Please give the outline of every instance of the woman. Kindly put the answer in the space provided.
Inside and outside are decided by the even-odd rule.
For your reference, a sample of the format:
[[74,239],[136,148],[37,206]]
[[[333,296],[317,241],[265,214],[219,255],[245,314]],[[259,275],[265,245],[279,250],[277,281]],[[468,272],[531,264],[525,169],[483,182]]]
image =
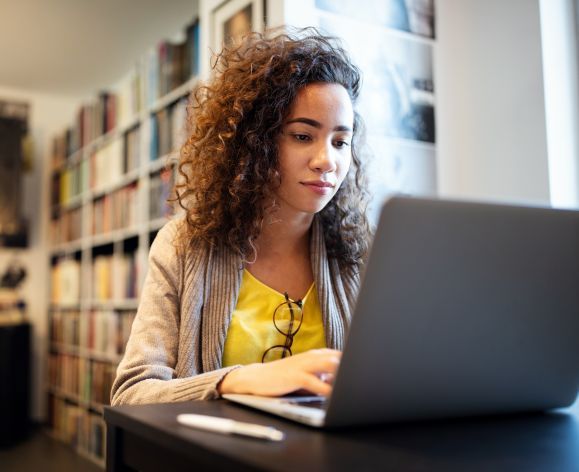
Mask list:
[[168,223],[157,236],[150,250],[149,268],[136,319],[112,389],[112,404],[164,402],[217,398],[223,393],[246,393],[276,396],[300,390],[326,395],[331,392],[331,380],[340,360],[340,354],[359,284],[359,269],[368,248],[369,227],[364,213],[366,198],[362,169],[356,147],[361,124],[352,106],[359,94],[360,75],[343,50],[310,28],[295,35],[281,35],[268,39],[254,33],[239,46],[224,50],[217,60],[214,80],[194,93],[189,120],[190,136],[181,150],[180,182],[177,186],[178,201],[185,210],[185,218]]

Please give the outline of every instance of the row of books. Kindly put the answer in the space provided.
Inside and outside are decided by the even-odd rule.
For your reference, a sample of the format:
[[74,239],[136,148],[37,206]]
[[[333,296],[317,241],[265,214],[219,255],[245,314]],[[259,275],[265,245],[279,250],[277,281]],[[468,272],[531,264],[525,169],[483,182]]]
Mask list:
[[97,361],[71,354],[51,353],[48,360],[49,384],[51,388],[75,400],[96,406],[101,405],[108,405],[110,401],[110,394],[113,382],[116,375],[116,364],[109,362]]
[[49,239],[52,244],[61,244],[79,240],[82,234],[82,207],[77,207],[70,210],[63,211],[54,218],[51,218],[49,225]]
[[82,318],[79,327],[81,345],[86,346],[89,350],[99,352],[110,354],[111,356],[123,354],[125,350],[136,314],[136,310],[118,311],[93,311],[88,314],[88,321]]
[[[92,210],[92,235],[107,233],[114,230],[133,227],[137,224],[139,212],[138,183],[135,182],[109,194],[94,200]],[[149,185],[149,205],[148,216],[150,220],[173,215],[173,205],[167,201],[172,195],[175,178],[176,168],[164,169],[151,175]],[[79,206],[71,209],[57,212],[51,219],[49,223],[49,239],[52,245],[65,243],[79,240],[82,235],[82,217],[83,207]]]
[[133,227],[137,224],[139,207],[138,190],[138,181],[131,184],[104,196],[94,200],[92,210],[92,235],[107,233],[114,230],[129,228]]
[[60,438],[74,447],[83,451],[99,459],[104,459],[105,455],[106,435],[106,425],[104,420],[100,414],[88,411],[69,403],[65,400],[54,395],[50,395],[49,400],[49,422],[54,433]]
[[138,264],[136,253],[132,253],[101,255],[95,257],[92,266],[92,289],[93,298],[97,301],[102,301],[132,299],[137,298],[138,294]]
[[166,156],[173,153],[177,153],[187,137],[186,128],[188,97],[185,97],[164,108],[151,116],[151,127],[150,158],[153,160]]
[[[126,174],[138,168],[140,162],[141,142],[140,126],[136,126],[126,132],[123,136],[110,140],[92,153],[89,159],[82,159],[54,173],[52,177],[51,200],[51,206],[58,206],[65,205],[88,189],[96,191],[119,182]],[[151,132],[150,151],[151,161],[179,150],[186,138],[186,118],[187,98],[183,98],[151,116]]]
[[172,216],[174,212],[174,204],[168,201],[170,197],[173,198],[173,191],[176,168],[165,169],[150,176],[149,197],[149,219],[152,220]]
[[54,388],[66,394],[74,397],[78,397],[80,392],[79,375],[81,364],[88,360],[75,355],[60,353],[50,353],[48,360],[48,367],[49,385]]
[[68,204],[74,198],[79,196],[87,188],[89,172],[87,161],[83,160],[69,166],[52,175],[51,202],[51,206],[59,206]]
[[166,94],[199,73],[199,22],[196,18],[186,28],[180,40],[176,41],[165,40],[159,43],[156,48],[152,48],[147,55],[148,68],[147,73],[148,85],[147,89],[148,103],[152,104],[156,99]]
[[144,96],[146,88],[145,82],[146,78],[146,57],[136,61],[134,66],[118,83],[115,88],[117,96],[117,122],[120,127],[125,127],[131,122],[135,120],[144,108],[145,100]]
[[108,185],[113,185],[121,179],[124,173],[123,164],[123,139],[119,137],[111,140],[97,150],[90,156],[89,175],[89,188],[97,191]]
[[136,310],[124,310],[120,311],[108,310],[94,310],[84,314],[79,311],[56,311],[51,314],[50,323],[50,340],[52,344],[82,348],[91,352],[109,355],[113,357],[123,353],[130,334],[132,324],[136,315]]
[[80,331],[79,327],[80,317],[80,311],[53,311],[49,320],[49,338],[51,343],[57,343],[62,345],[80,347]]
[[79,260],[71,257],[58,259],[51,269],[51,303],[62,306],[73,306],[78,304],[80,300],[80,287],[81,273]]
[[[138,297],[138,262],[135,252],[121,254],[101,255],[95,256],[92,266],[92,293],[95,300],[101,301],[133,299]],[[58,306],[76,306],[80,302],[81,286],[81,266],[80,261],[72,257],[66,257],[56,261],[51,268],[51,303]]]
[[102,91],[97,97],[81,106],[76,115],[73,125],[62,132],[53,139],[52,150],[52,164],[53,168],[58,168],[64,165],[69,157],[76,152],[99,137],[113,130],[117,125],[117,98],[116,94],[108,91]]
[[81,371],[81,379],[85,379],[84,385],[89,385],[91,389],[86,391],[84,398],[90,393],[90,402],[102,405],[109,405],[112,386],[116,375],[116,365],[110,363],[93,361],[90,364],[90,370],[85,370]]
[[188,25],[178,41],[164,40],[150,50],[112,90],[102,91],[92,100],[81,106],[72,125],[53,139],[52,150],[52,168],[59,168],[63,167],[73,154],[99,137],[118,127],[124,127],[137,117],[144,107],[145,102],[150,105],[160,98],[199,73],[199,23],[196,19]]
[[85,146],[104,134],[114,129],[117,124],[117,95],[103,90],[93,101],[83,105],[78,113],[77,124],[79,131],[79,140],[75,149],[78,149]]
[[51,184],[51,206],[56,207],[68,204],[73,198],[77,197],[89,189],[97,191],[102,188],[117,183],[124,175],[138,168],[140,161],[141,139],[140,127],[137,126],[127,131],[121,138],[111,140],[93,152],[89,159],[82,159],[58,170],[52,175]]

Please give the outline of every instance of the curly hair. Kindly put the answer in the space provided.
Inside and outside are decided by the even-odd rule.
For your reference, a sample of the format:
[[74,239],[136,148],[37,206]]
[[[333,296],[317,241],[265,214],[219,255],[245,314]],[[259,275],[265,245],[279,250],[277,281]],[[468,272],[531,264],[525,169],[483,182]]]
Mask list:
[[[246,260],[255,255],[255,241],[259,234],[268,210],[264,202],[275,201],[275,192],[280,183],[277,142],[291,105],[300,89],[311,83],[334,83],[344,86],[354,105],[360,91],[361,81],[360,74],[336,39],[321,35],[312,27],[292,33],[277,34],[271,37],[251,32],[239,46],[225,47],[215,60],[213,80],[197,86],[193,91],[188,109],[188,139],[181,149],[178,167],[180,178],[175,187],[176,198],[186,214],[185,241],[203,240],[213,245],[224,243]],[[355,112],[351,167],[347,176],[333,199],[319,214],[323,226],[328,256],[336,258],[341,265],[355,266],[361,263],[368,250],[370,230],[366,214],[368,197],[364,169],[358,150],[362,124],[360,117]]]

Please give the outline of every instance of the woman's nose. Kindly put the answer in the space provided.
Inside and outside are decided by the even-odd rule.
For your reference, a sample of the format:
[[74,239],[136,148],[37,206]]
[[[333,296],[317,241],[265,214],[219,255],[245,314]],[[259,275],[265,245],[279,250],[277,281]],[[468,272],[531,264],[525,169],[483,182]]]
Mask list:
[[322,173],[330,172],[335,170],[336,166],[336,160],[334,154],[334,150],[331,143],[321,143],[316,149],[312,158],[310,162],[310,167]]

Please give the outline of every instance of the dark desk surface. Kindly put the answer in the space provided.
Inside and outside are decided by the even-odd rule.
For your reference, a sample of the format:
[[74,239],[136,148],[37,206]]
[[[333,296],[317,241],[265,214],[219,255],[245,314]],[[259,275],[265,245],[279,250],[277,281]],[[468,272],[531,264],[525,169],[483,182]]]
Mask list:
[[[126,464],[140,470],[193,470],[196,466],[203,470],[266,470],[300,472],[310,470],[320,471],[359,470],[434,471],[579,471],[579,407],[577,402],[572,408],[551,413],[386,425],[333,431],[321,431],[219,400],[214,401],[105,408],[108,431],[107,470],[128,470]],[[278,443],[195,430],[177,423],[176,416],[181,413],[195,413],[219,416],[276,427],[286,433],[286,439]]]

